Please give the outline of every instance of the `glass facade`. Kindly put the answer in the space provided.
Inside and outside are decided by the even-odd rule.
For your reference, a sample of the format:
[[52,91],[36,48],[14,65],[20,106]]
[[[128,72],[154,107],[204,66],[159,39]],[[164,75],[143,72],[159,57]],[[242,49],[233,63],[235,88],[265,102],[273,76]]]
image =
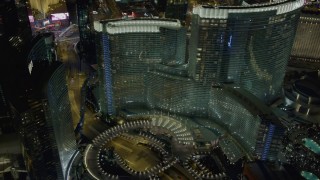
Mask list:
[[64,64],[63,66],[60,62],[54,62],[50,63],[44,61],[36,63],[34,69],[31,75],[32,77],[33,89],[28,101],[29,110],[22,113],[22,120],[20,133],[22,137],[27,156],[30,161],[26,164],[30,165],[29,171],[31,172],[33,178],[46,179],[64,179],[67,167],[71,158],[76,151],[77,147],[73,130],[71,111],[65,77],[66,77]]
[[209,116],[217,121],[221,125],[227,129],[228,129],[229,133],[233,135],[243,146],[247,151],[252,153],[255,148],[256,139],[258,131],[261,121],[257,113],[252,113],[245,104],[241,102],[233,93],[229,92],[224,88],[220,87],[216,87],[212,89],[211,94],[209,105]]
[[[276,5],[271,8],[265,7],[261,5],[261,7],[229,7],[219,9],[201,6],[193,9],[194,13],[192,19],[192,26],[189,53],[189,73],[195,80],[209,84],[214,83],[235,83],[243,87],[264,101],[269,102],[280,96],[281,89],[287,63],[294,37],[299,16],[299,8],[293,9],[289,12],[284,13],[280,11],[281,5]],[[292,3],[300,3],[298,0]],[[289,8],[291,2],[287,2]]]
[[65,70],[65,65],[60,65],[54,72],[48,82],[47,95],[48,93],[48,103],[49,107],[47,116],[48,120],[48,124],[52,125],[54,136],[55,141],[59,155],[60,160],[60,164],[64,178],[66,178],[66,172],[68,164],[71,159],[77,148],[76,144],[75,135],[73,131],[73,127],[71,113],[71,109],[68,95],[68,91],[65,78],[66,77]]
[[20,132],[23,140],[23,144],[26,150],[27,159],[31,161],[27,163],[33,178],[46,179],[64,179],[67,166],[72,156],[77,148],[72,124],[71,109],[69,101],[66,81],[65,66],[60,62],[55,61],[55,55],[53,49],[53,45],[54,41],[52,32],[51,33],[40,34],[34,38],[28,57],[30,80],[29,78],[30,88],[28,92],[28,105],[22,115],[22,119]]
[[0,80],[2,87],[2,89],[5,93],[9,101],[17,107],[17,106],[21,107],[24,101],[25,103],[24,95],[25,91],[25,87],[23,82],[27,76],[25,75],[28,73],[25,66],[26,62],[26,57],[30,48],[30,44],[32,37],[29,21],[27,13],[26,0],[15,1],[13,0],[7,1],[0,1],[0,58],[1,56],[0,65]]
[[[175,20],[144,20],[120,21],[101,22],[100,26],[104,29],[99,35],[100,39],[100,44],[98,48],[99,64],[101,83],[105,85],[102,87],[101,94],[104,94],[100,101],[102,111],[112,114],[117,110],[127,104],[133,103],[146,103],[145,93],[144,77],[147,72],[152,69],[158,64],[177,65],[184,63],[185,55],[185,30],[181,28],[180,23]],[[106,105],[108,107],[102,107]]]
[[[1,37],[0,41],[2,41],[2,38],[6,38],[6,41],[2,42],[3,44],[9,41],[9,45],[6,45],[5,49],[0,48],[6,53],[10,46],[15,50],[16,55],[22,55],[22,57],[17,57],[23,59],[24,53],[27,53],[29,43],[32,37],[28,16],[27,7],[28,2],[25,0],[16,1],[12,0],[6,1],[0,1],[0,19],[1,17],[0,37]],[[9,56],[4,56],[7,57]]]
[[171,75],[167,73],[156,71],[150,71],[145,75],[146,97],[147,103],[150,108],[154,108],[170,112],[176,114],[189,115],[196,116],[207,117],[208,113],[208,103],[209,91],[210,87],[204,86],[200,83],[196,82],[189,78],[176,75]]
[[32,99],[34,100],[29,100],[29,110],[21,113],[21,126],[20,133],[25,151],[25,159],[27,159],[27,170],[29,171],[31,178],[47,179],[54,180],[63,177],[61,169],[59,167],[60,162],[56,145],[51,142],[54,142],[54,135],[47,132],[53,132],[52,126],[48,126],[47,118],[46,113],[43,113],[48,111],[48,104],[46,99],[40,100]]
[[[99,76],[101,84],[100,88],[100,104],[103,112],[116,115],[128,105],[134,104],[135,107],[153,109],[170,113],[194,117],[209,118],[225,128],[247,152],[254,154],[262,119],[259,115],[271,113],[261,100],[269,102],[280,96],[282,81],[293,41],[300,8],[304,2],[299,0],[269,5],[256,5],[241,7],[227,7],[213,8],[201,6],[194,8],[192,20],[188,59],[186,61],[186,30],[181,26],[179,21],[164,19],[149,19],[115,20],[95,22],[94,27],[99,35],[98,53]],[[269,143],[264,150],[263,158],[270,152],[271,145]],[[227,89],[224,84],[232,84]]]

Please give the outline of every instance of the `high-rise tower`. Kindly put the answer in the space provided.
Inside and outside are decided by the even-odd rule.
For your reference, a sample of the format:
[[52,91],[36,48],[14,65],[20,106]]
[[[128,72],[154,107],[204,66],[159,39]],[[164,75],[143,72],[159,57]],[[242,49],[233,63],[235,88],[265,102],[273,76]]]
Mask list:
[[144,76],[146,72],[154,68],[155,64],[176,65],[184,63],[185,49],[185,31],[181,26],[179,20],[155,19],[134,19],[130,20],[107,21],[95,22],[95,30],[99,32],[99,36],[100,41],[97,49],[98,53],[99,65],[101,82],[103,83],[102,90],[103,97],[100,99],[104,99],[101,103],[103,111],[107,110],[108,114],[114,114],[116,109],[128,103],[133,102],[145,103],[145,97]]
[[30,89],[28,92],[28,99],[27,110],[21,111],[21,121],[20,132],[26,156],[28,169],[30,172],[31,177],[38,179],[65,179],[66,170],[69,162],[76,150],[76,145],[75,136],[73,130],[71,111],[66,82],[65,68],[63,64],[55,60],[51,50],[53,42],[53,34],[48,33],[46,34],[41,34],[37,36],[28,57],[29,62],[30,84]]
[[251,5],[245,2],[240,6],[198,6],[193,9],[192,25],[189,53],[189,74],[197,81],[209,84],[216,83],[235,83],[243,87],[256,96],[265,102],[269,102],[280,96],[281,92],[282,84],[296,29],[299,17],[300,9],[304,2],[300,0],[294,1],[285,1],[269,3],[253,4]]
[[[252,155],[262,159],[276,160],[280,146],[278,144],[284,129],[276,116],[264,102],[270,102],[281,95],[282,81],[293,41],[300,9],[303,4],[302,0],[252,4],[245,2],[241,5],[228,6],[224,5],[214,7],[210,6],[196,6],[193,10],[191,29],[191,37],[189,41],[189,56],[187,62],[185,58],[186,38],[189,34],[178,20],[145,18],[126,20],[95,21],[94,27],[98,36],[97,50],[100,93],[99,103],[101,111],[110,115],[128,116],[163,113],[174,116],[179,115],[193,118],[183,120],[191,124],[198,118],[208,119],[201,125],[208,124],[208,129],[215,131],[209,124],[217,124],[227,132],[241,147],[241,151],[237,148],[230,148],[229,141],[221,141],[222,149],[234,153],[229,156],[234,162],[244,156],[252,157]],[[224,136],[217,132],[216,136]]]
[[14,101],[21,102],[21,97],[23,97],[25,92],[25,82],[23,81],[26,76],[27,71],[25,68],[27,63],[26,58],[32,36],[28,18],[27,14],[27,10],[26,6],[25,1],[20,1],[8,0],[6,1],[1,1],[0,4],[0,67],[0,80],[2,87],[2,89],[8,98],[8,100],[14,103]]

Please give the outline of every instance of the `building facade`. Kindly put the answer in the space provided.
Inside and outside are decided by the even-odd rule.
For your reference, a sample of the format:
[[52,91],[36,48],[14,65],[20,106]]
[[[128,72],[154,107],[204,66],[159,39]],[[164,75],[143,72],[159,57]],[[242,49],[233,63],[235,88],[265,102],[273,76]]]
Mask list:
[[220,86],[213,86],[209,106],[209,117],[216,120],[218,124],[222,125],[243,147],[246,152],[250,153],[254,157],[261,160],[275,161],[278,160],[278,152],[282,149],[281,142],[284,134],[285,128],[282,124],[279,119],[272,111],[272,110],[256,97],[246,90],[233,85],[224,85]]
[[[28,169],[32,177],[36,179],[64,179],[67,167],[70,160],[76,149],[76,145],[75,136],[73,130],[70,106],[65,79],[65,67],[58,62],[54,62],[50,64],[45,61],[40,62],[35,62],[32,73],[33,91],[28,100],[29,109],[21,114],[22,121],[20,133],[23,140],[23,145],[26,150],[26,156]],[[37,83],[34,81],[46,83]]]
[[277,161],[279,156],[279,151],[283,148],[282,144],[282,140],[284,136],[286,128],[281,124],[277,118],[277,117],[270,115],[262,115],[260,116],[261,120],[261,124],[258,130],[257,138],[256,142],[255,153],[257,158],[264,161],[266,160],[271,161]]
[[320,102],[320,84],[319,86],[320,80],[320,74],[317,70],[315,72],[307,74],[294,81],[293,84],[285,89],[285,101],[286,105],[295,109],[295,111],[303,114],[307,116],[310,115],[315,115],[319,114],[320,110],[320,106],[319,108]]
[[146,19],[137,19],[126,21],[107,21],[95,22],[95,28],[99,33],[98,61],[101,81],[102,85],[102,98],[101,106],[108,105],[100,109],[106,109],[109,114],[114,114],[117,109],[131,102],[140,103],[145,103],[146,100],[145,95],[144,77],[147,72],[152,69],[158,64],[177,65],[184,63],[185,50],[185,38],[183,35],[185,31],[181,26],[179,21],[175,20],[157,19],[150,20]]
[[251,111],[250,106],[255,106],[252,104],[246,105],[241,99],[241,94],[239,98],[234,92],[228,90],[228,88],[224,86],[217,86],[212,89],[209,105],[210,108],[209,115],[212,119],[215,119],[217,123],[221,125],[226,129],[240,142],[247,152],[254,153],[257,134],[258,134],[258,130],[261,123],[261,120],[258,115],[259,113],[258,111],[252,110]]
[[289,64],[290,66],[303,67],[319,69],[320,65],[320,56],[318,52],[320,51],[320,43],[318,40],[320,37],[320,33],[318,30],[320,27],[320,17],[319,15],[311,14],[301,14],[301,17],[300,17],[296,35],[291,53]]
[[272,115],[271,110],[263,103],[272,101],[281,95],[282,83],[296,28],[299,17],[299,11],[304,1],[298,0],[264,4],[241,6],[223,6],[215,8],[206,6],[196,6],[193,11],[188,59],[186,60],[186,45],[187,33],[178,20],[164,19],[142,19],[122,20],[96,21],[94,27],[98,36],[97,50],[100,84],[100,108],[102,112],[111,115],[117,115],[132,104],[135,108],[156,110],[170,114],[170,113],[194,117],[208,118],[226,129],[228,133],[242,146],[245,152],[261,159],[276,160],[274,152],[280,149],[277,145],[281,132],[276,130],[273,124],[267,124],[271,121],[262,118],[266,115]]
[[70,161],[75,152],[77,148],[76,143],[75,134],[73,130],[72,117],[70,104],[68,94],[68,90],[65,79],[66,77],[65,69],[64,65],[60,65],[54,72],[48,82],[47,92],[48,96],[48,103],[50,111],[48,115],[50,119],[47,120],[49,125],[51,124],[53,129],[54,137],[58,152],[60,161],[59,168],[62,168],[63,177],[66,178],[66,171]]
[[29,58],[30,88],[28,92],[28,103],[25,111],[21,111],[21,119],[20,132],[25,152],[25,156],[27,167],[31,177],[37,179],[65,179],[67,167],[71,158],[76,151],[76,145],[75,136],[73,129],[70,104],[67,90],[65,69],[64,65],[60,62],[55,61],[54,56],[51,51],[53,46],[53,34],[42,34],[35,38],[34,45],[29,54]]
[[189,74],[197,81],[210,84],[215,83],[236,83],[251,92],[265,102],[270,102],[281,95],[282,84],[296,29],[299,17],[300,9],[303,5],[303,1],[289,1],[278,3],[259,4],[243,6],[224,6],[220,7],[202,6],[198,6],[193,9],[192,25],[189,52]]
[[162,66],[157,64],[158,68],[149,72],[145,76],[145,84],[146,102],[148,107],[175,114],[194,116],[198,116],[207,117],[208,115],[208,102],[209,104],[210,87],[204,86],[200,83],[196,82],[190,78],[182,75],[187,74],[187,70],[183,67],[171,67],[164,69],[160,67]]

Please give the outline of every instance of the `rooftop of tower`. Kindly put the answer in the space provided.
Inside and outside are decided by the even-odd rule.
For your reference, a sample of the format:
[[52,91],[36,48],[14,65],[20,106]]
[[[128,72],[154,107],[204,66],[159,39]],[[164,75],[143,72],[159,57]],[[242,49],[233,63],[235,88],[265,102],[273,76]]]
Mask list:
[[104,30],[110,34],[116,34],[130,32],[157,32],[159,31],[159,27],[163,27],[171,29],[177,29],[181,28],[181,24],[179,20],[173,19],[167,19],[145,18],[134,18],[136,19],[131,19],[125,20],[121,19],[115,20],[107,20],[95,21],[94,24],[94,29],[99,32],[104,31]]
[[295,0],[202,0],[199,2],[195,3],[195,5],[201,5],[205,7],[214,7],[233,6],[251,6],[264,5],[268,5],[268,4],[272,5],[280,3],[284,3],[293,1],[297,1]]
[[267,2],[255,3],[249,4],[248,2],[244,1],[239,5],[235,5],[215,4],[214,6],[209,4],[196,5],[193,9],[193,14],[197,14],[202,18],[220,18],[224,19],[227,18],[229,13],[250,13],[259,12],[276,11],[276,15],[283,14],[296,10],[300,8],[304,5],[304,0],[292,0],[294,1],[286,0],[281,0],[279,1]]

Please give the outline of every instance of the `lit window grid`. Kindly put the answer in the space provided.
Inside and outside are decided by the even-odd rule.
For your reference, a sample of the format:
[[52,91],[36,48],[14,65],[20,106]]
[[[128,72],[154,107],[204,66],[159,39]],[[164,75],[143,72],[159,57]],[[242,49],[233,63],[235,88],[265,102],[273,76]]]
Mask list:
[[59,154],[61,165],[62,171],[64,176],[69,162],[71,158],[77,149],[76,145],[76,141],[74,136],[72,120],[71,108],[68,95],[68,89],[66,83],[65,65],[60,65],[55,71],[52,75],[48,82],[48,87],[47,91],[48,95],[48,106],[51,107],[47,109],[47,114],[46,112],[48,124],[52,126],[54,133],[55,139]]
[[249,152],[253,152],[255,146],[257,135],[258,129],[261,121],[260,118],[254,115],[246,109],[243,105],[238,102],[222,89],[212,89],[211,96],[209,104],[209,117],[210,117],[216,120],[218,124],[223,125],[227,129],[228,129],[230,133],[236,137],[236,139],[240,141]]
[[[108,37],[110,41],[110,47],[103,47],[100,51],[107,48],[110,49],[110,55],[111,60],[109,69],[106,65],[102,65],[102,69],[105,69],[104,76],[108,73],[107,71],[111,72],[112,80],[110,78],[111,86],[106,84],[107,88],[112,86],[113,102],[114,100],[113,108],[118,109],[129,102],[145,102],[144,91],[144,74],[156,64],[162,63],[167,64],[180,64],[184,63],[185,53],[184,51],[186,44],[184,36],[185,30],[175,30],[160,28],[160,32],[156,33],[137,33],[109,34]],[[106,63],[104,59],[101,63]],[[106,79],[102,82],[107,83]]]
[[208,109],[208,101],[209,91],[210,87],[202,85],[188,78],[182,78],[178,76],[173,76],[158,72],[149,72],[145,77],[146,85],[147,99],[148,107],[160,109],[165,110],[173,113],[180,114],[185,114],[199,116],[206,116]]
[[294,11],[289,13],[275,16],[274,12],[258,13],[229,14],[228,19],[201,18],[199,15],[193,15],[192,24],[192,29],[190,43],[191,45],[189,51],[190,52],[189,73],[194,79],[205,83],[220,82],[233,82],[243,86],[262,100],[271,101],[280,95],[283,79],[295,32],[298,17],[298,11]]

